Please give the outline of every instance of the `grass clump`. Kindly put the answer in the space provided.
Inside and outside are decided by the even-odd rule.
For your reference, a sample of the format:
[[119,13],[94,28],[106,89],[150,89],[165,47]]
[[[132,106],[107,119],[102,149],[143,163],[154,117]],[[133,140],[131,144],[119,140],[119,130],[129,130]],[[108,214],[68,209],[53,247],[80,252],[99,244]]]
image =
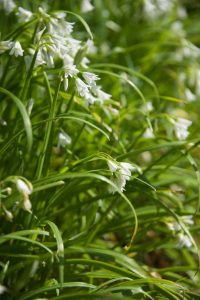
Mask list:
[[10,1],[0,1],[1,17],[0,66],[0,179],[0,207],[1,219],[0,252],[0,296],[4,299],[155,299],[199,299],[199,216],[200,194],[198,115],[200,90],[199,85],[199,58],[198,5],[194,2],[153,0],[135,1],[71,1],[67,3],[58,1]]

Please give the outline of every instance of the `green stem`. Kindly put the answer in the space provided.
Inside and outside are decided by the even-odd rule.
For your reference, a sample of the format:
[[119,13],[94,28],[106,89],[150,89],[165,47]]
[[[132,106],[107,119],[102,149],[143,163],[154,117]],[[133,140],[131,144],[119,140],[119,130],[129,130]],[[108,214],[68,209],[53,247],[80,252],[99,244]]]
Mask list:
[[3,87],[5,80],[7,73],[8,75],[8,70],[12,57],[13,56],[9,56],[9,57],[6,64],[2,77],[1,82],[1,87]]
[[37,48],[35,52],[32,60],[31,65],[26,76],[24,85],[19,97],[24,104],[25,99],[26,99],[30,83],[32,76],[35,63],[38,52],[39,49]]
[[49,98],[51,102],[51,105],[49,115],[49,120],[47,123],[45,132],[44,143],[41,155],[39,161],[36,173],[36,179],[38,179],[43,175],[44,177],[47,173],[50,157],[50,155],[51,151],[47,151],[47,149],[51,146],[50,142],[50,138],[53,132],[53,125],[54,119],[56,112],[56,105],[60,88],[61,82],[61,76],[59,76],[57,87],[55,92],[54,97],[52,97],[51,90],[48,78],[46,73],[44,72],[45,83],[47,88]]
[[65,113],[66,113],[70,110],[75,94],[75,92],[72,93],[74,94],[72,94],[70,99]]

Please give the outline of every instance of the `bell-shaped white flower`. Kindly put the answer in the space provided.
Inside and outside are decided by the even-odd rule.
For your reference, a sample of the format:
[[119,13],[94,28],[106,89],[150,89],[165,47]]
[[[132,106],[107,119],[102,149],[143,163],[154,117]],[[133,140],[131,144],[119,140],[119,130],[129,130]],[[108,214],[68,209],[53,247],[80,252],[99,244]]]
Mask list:
[[96,81],[100,79],[96,74],[88,72],[83,72],[83,77],[88,85],[91,87],[95,86],[96,85]]
[[32,205],[30,200],[27,194],[26,196],[25,194],[22,204],[23,209],[29,212],[31,212]]
[[65,132],[63,131],[59,133],[58,138],[58,147],[63,146],[61,147],[65,147],[67,145],[71,144],[71,137]]
[[7,290],[8,289],[4,286],[0,284],[0,295],[6,292]]
[[16,182],[16,184],[17,190],[21,193],[23,193],[28,195],[32,193],[32,187],[30,183],[29,184],[29,185],[23,181],[24,180],[18,178]]
[[88,86],[84,81],[79,78],[76,78],[76,87],[79,94],[81,96],[87,99],[88,95],[90,94],[89,91]]
[[144,133],[143,136],[143,137],[148,138],[154,138],[154,134],[152,128],[147,128]]
[[19,41],[15,41],[17,42],[13,42],[11,50],[9,53],[10,55],[14,55],[15,57],[22,56],[23,56],[23,54],[24,50],[23,50]]
[[81,7],[81,12],[84,13],[91,11],[94,9],[94,6],[92,5],[90,0],[82,0]]
[[28,10],[21,7],[18,7],[18,10],[16,14],[18,18],[18,20],[20,23],[24,23],[29,21],[31,19],[32,15],[33,15],[31,11]]
[[101,86],[92,86],[92,91],[101,103],[103,103],[105,101],[110,99],[111,97],[111,95],[101,90]]
[[193,122],[184,118],[178,118],[177,121],[174,121],[174,128],[177,139],[181,140],[185,140],[189,134],[188,127],[191,126],[192,123]]
[[188,236],[184,234],[181,232],[179,233],[178,234],[178,241],[179,241],[178,243],[179,247],[183,247],[190,248],[192,245],[192,243]]
[[10,13],[15,9],[16,5],[13,0],[0,0],[0,8],[2,7],[8,15]]
[[119,167],[119,165],[115,162],[113,160],[109,160],[107,161],[108,165],[109,168],[112,173],[116,171]]
[[9,40],[7,41],[0,41],[0,54],[1,54],[8,50],[12,48],[12,46],[13,42]]
[[[114,173],[112,178],[111,179],[113,183],[117,186],[119,190],[123,192],[125,189],[126,182],[130,180],[131,176],[131,171],[135,170],[135,167],[130,164],[131,163],[121,162],[117,162],[112,160],[108,160],[108,166],[111,172]],[[115,187],[111,186],[109,188],[110,192],[114,193],[117,189]]]

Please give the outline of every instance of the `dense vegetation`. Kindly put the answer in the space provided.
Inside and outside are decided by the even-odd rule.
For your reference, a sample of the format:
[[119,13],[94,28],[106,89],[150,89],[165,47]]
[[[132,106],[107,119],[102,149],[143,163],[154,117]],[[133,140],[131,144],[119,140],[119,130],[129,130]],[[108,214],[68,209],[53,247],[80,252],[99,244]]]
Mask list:
[[78,299],[108,300],[127,299],[176,299],[200,299],[199,247],[200,185],[199,115],[200,109],[200,6],[198,1],[158,0],[104,0],[62,1],[0,0],[0,181],[0,298],[5,299]]

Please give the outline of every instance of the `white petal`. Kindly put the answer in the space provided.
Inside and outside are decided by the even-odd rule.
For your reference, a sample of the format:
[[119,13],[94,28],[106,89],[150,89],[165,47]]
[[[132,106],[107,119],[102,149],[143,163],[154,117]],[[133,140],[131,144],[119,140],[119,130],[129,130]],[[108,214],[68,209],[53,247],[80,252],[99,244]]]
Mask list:
[[26,194],[31,194],[32,192],[32,187],[27,185],[23,180],[19,179],[18,178],[16,182],[16,186],[18,190],[18,191]]
[[108,160],[107,163],[109,168],[112,173],[116,171],[118,168],[119,170],[119,165],[113,161],[112,160]]

